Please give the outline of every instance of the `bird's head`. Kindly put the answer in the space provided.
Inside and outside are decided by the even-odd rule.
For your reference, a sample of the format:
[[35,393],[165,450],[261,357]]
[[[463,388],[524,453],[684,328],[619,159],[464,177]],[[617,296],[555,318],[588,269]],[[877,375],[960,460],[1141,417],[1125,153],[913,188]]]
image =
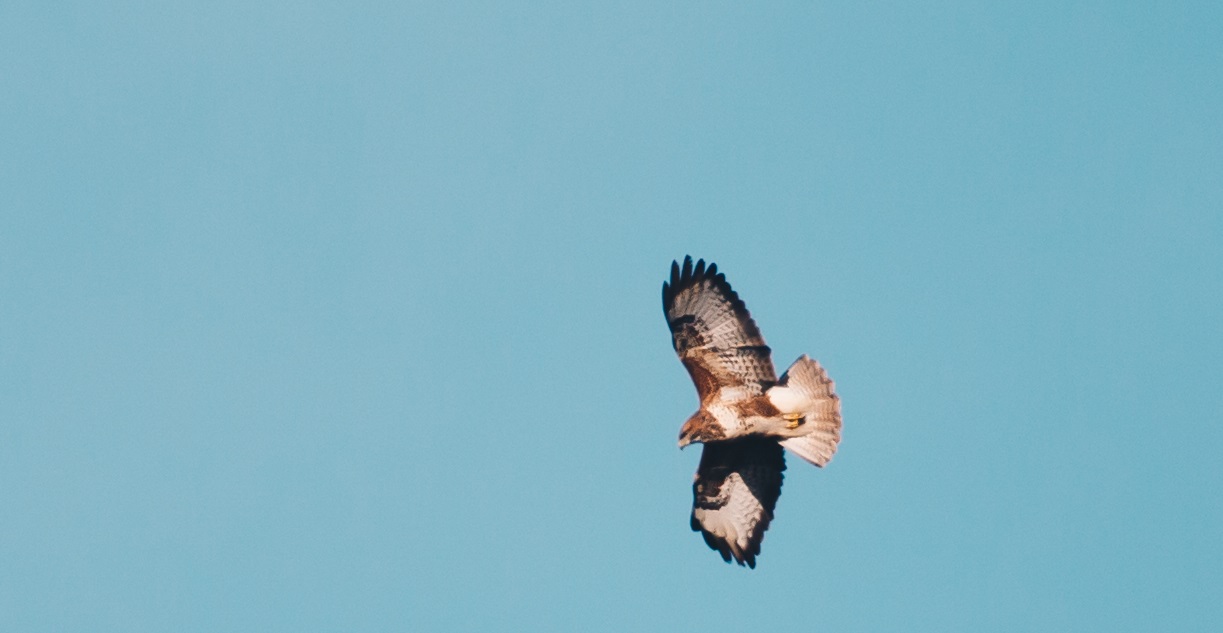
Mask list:
[[679,436],[679,448],[683,448],[692,443],[699,443],[721,439],[725,436],[722,430],[708,413],[702,410],[690,417],[681,428]]
[[681,429],[678,440],[678,445],[681,450],[694,441],[687,422]]

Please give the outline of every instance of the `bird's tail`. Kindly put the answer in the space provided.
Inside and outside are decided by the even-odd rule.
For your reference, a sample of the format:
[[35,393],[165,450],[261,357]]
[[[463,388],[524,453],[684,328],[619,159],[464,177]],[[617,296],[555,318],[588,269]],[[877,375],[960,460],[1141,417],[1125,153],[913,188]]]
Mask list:
[[818,362],[804,355],[795,361],[780,379],[779,384],[768,391],[768,397],[783,414],[798,415],[801,422],[791,433],[799,434],[781,441],[783,446],[814,465],[822,467],[830,461],[835,453],[841,437],[842,424],[840,399],[834,391],[835,385],[825,370]]

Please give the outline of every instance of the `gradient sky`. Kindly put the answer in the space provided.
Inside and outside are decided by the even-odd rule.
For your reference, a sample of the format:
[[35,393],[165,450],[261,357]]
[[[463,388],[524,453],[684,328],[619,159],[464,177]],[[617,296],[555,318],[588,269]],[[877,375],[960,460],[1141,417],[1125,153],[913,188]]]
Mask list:
[[[350,4],[221,2],[201,3],[0,3],[0,629],[8,631],[767,631],[1220,631],[1223,623],[1223,11],[1219,2],[845,3]],[[716,261],[751,309],[782,367],[804,352],[826,365],[844,400],[845,441],[824,471],[793,460],[756,571],[726,565],[687,526],[697,449],[676,450],[678,427],[696,406],[695,390],[671,350],[658,294],[671,261],[688,253]]]

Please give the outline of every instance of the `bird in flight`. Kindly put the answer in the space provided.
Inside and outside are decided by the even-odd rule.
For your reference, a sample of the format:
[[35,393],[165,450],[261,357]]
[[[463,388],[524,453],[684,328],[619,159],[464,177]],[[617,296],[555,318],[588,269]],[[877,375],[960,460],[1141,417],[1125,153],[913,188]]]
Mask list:
[[704,445],[693,486],[694,500],[690,524],[723,559],[753,568],[781,490],[785,462],[783,447],[820,468],[832,459],[841,437],[840,398],[834,393],[834,384],[819,363],[802,354],[778,380],[771,358],[771,351],[743,303],[714,264],[686,257],[682,266],[673,260],[669,280],[663,283],[662,301],[675,352],[695,383],[700,408],[683,424],[679,436],[680,449],[694,442]]

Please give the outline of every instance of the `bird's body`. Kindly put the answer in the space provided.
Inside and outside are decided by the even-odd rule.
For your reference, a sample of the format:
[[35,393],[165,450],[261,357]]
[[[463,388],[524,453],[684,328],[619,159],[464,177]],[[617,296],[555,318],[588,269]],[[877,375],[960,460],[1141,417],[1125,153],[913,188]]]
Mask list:
[[803,354],[778,380],[771,359],[771,352],[746,308],[714,265],[686,257],[682,267],[673,261],[669,282],[663,284],[663,304],[675,350],[694,381],[700,402],[698,410],[681,426],[680,448],[694,442],[705,445],[694,483],[693,529],[702,533],[707,543],[727,560],[754,567],[764,533],[770,523],[781,486],[785,447],[816,466],[824,466],[836,452],[841,430],[840,402],[823,367]]

